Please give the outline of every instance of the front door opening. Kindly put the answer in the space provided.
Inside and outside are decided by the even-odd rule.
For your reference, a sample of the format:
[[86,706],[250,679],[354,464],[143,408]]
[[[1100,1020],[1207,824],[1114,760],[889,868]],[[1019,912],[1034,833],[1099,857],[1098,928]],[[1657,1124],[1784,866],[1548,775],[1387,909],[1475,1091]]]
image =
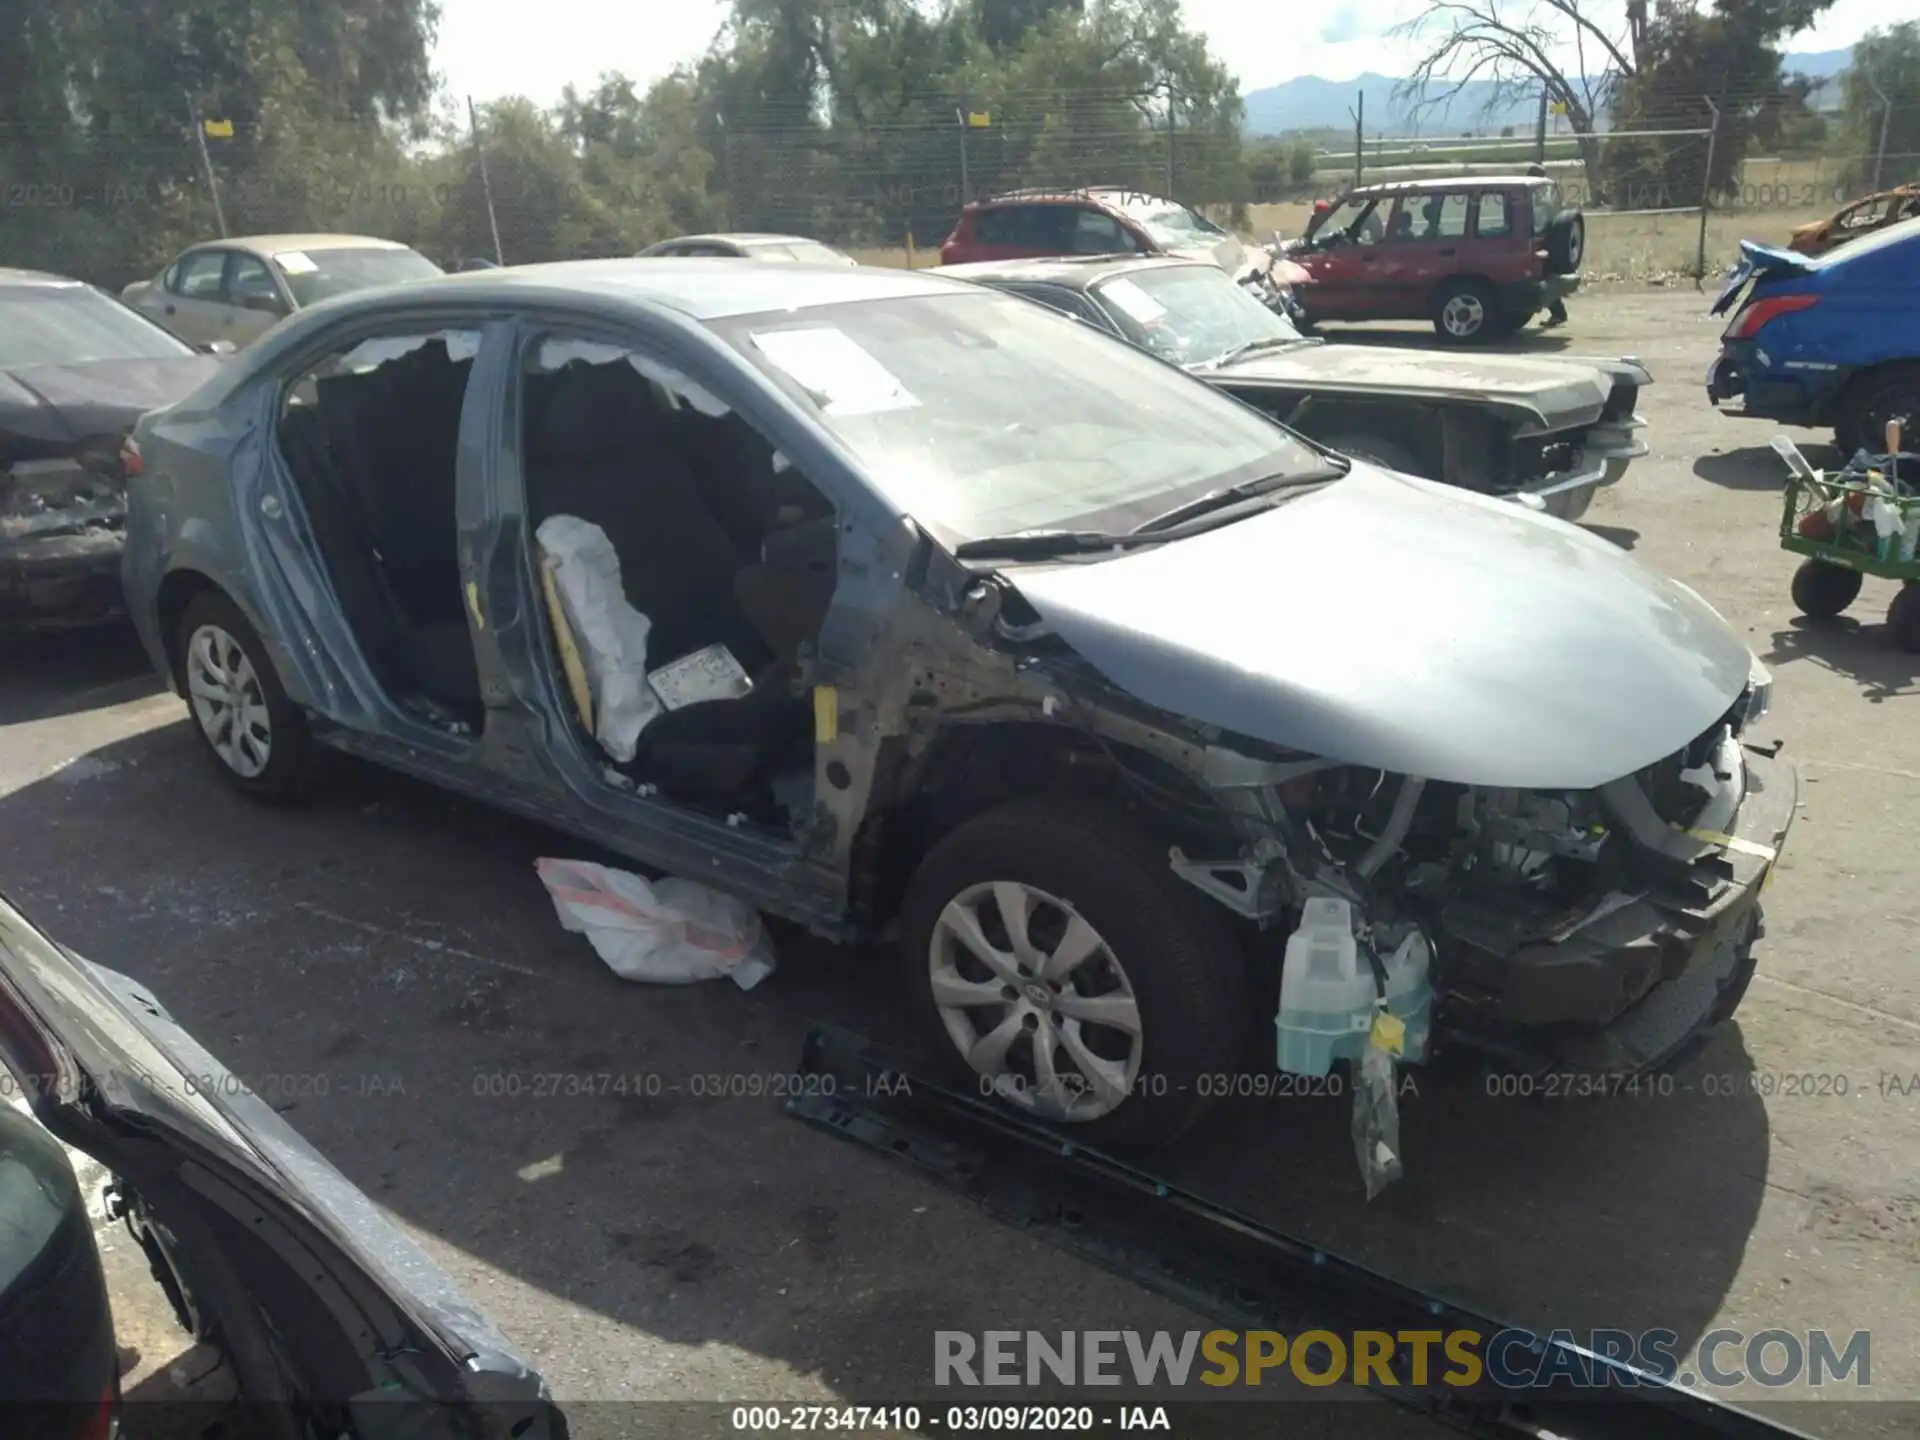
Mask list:
[[[613,772],[689,806],[784,828],[812,809],[812,709],[801,666],[831,603],[836,575],[835,513],[830,503],[750,425],[701,387],[622,347],[551,337],[534,347],[525,366],[522,451],[536,574],[546,563],[539,528],[554,516],[572,516],[601,530],[617,556],[621,597],[648,622],[644,666],[662,708],[643,722],[631,757],[606,756]],[[727,698],[687,699],[655,681],[676,662],[723,652],[751,682],[750,690]],[[565,608],[544,604],[557,640],[568,624]],[[573,708],[589,743],[603,746],[577,702]],[[564,675],[554,677],[562,695],[573,689]]]

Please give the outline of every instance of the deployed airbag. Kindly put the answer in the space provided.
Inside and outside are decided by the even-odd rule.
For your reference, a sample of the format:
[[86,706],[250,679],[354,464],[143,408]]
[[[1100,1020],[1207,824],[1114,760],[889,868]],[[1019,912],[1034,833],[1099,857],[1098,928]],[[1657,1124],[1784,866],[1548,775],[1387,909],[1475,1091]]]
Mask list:
[[590,718],[594,737],[611,759],[624,763],[634,758],[640,733],[663,707],[647,682],[647,649],[650,621],[627,601],[621,578],[618,554],[602,528],[573,515],[553,515],[539,526],[535,536],[564,614],[566,631],[577,650],[591,696]]

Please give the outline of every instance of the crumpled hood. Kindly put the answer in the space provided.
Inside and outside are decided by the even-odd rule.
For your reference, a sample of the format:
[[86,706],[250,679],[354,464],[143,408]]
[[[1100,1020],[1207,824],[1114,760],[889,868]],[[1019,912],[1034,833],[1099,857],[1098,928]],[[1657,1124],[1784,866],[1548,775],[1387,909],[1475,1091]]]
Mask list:
[[1346,478],[1274,509],[1192,537],[1108,559],[1017,570],[1009,577],[1042,618],[1109,681],[1144,702],[1200,722],[1353,764],[1464,784],[1541,789],[1591,789],[1676,752],[1726,714],[1749,680],[1752,654],[1716,612],[1693,591],[1649,570],[1597,535],[1505,502],[1357,464]]
[[1344,392],[1499,400],[1527,408],[1547,430],[1594,423],[1604,409],[1612,389],[1612,377],[1592,365],[1556,359],[1491,354],[1451,355],[1422,350],[1339,344],[1309,343],[1287,349],[1253,353],[1228,367],[1196,371],[1203,378],[1223,386],[1272,384],[1293,387],[1305,384]]
[[143,413],[178,402],[221,367],[219,357],[189,353],[176,358],[101,361],[82,364],[26,366],[0,372],[0,429],[27,439],[52,443],[70,443],[94,436],[124,434]]

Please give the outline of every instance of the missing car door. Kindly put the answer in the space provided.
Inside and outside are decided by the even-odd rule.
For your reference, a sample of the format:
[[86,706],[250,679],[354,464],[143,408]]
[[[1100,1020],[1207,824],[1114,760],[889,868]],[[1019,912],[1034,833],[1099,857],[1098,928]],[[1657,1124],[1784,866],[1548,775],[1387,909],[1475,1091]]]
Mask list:
[[670,368],[622,346],[549,335],[530,345],[522,367],[522,468],[533,565],[558,665],[554,679],[583,731],[623,782],[649,786],[677,802],[782,828],[810,808],[813,767],[812,708],[803,685],[805,662],[831,603],[837,573],[834,508],[756,429],[717,397]]
[[381,334],[329,355],[296,377],[283,392],[277,427],[279,449],[296,487],[348,629],[374,678],[394,703],[449,730],[478,730],[485,710],[461,584],[456,506],[456,460],[461,416],[480,333],[471,329]]

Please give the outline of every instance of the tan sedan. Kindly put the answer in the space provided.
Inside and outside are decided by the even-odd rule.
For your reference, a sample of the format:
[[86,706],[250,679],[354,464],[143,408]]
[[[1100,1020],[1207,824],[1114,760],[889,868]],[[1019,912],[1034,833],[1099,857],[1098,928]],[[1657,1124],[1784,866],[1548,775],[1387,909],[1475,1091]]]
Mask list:
[[125,302],[197,347],[224,340],[241,347],[258,338],[286,315],[334,295],[443,274],[441,267],[406,246],[390,240],[346,234],[280,234],[230,238],[196,245],[179,254],[157,277],[130,285],[121,293]]

